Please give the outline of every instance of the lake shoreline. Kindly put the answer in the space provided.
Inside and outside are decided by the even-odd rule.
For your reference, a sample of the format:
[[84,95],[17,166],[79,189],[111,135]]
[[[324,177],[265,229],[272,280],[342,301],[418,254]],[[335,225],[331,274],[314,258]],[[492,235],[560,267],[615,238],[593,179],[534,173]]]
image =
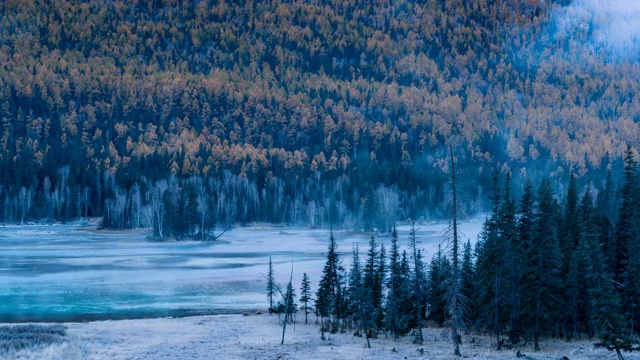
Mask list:
[[31,314],[27,313],[11,314],[0,314],[0,324],[54,323],[81,323],[107,321],[138,320],[147,320],[167,318],[181,318],[205,316],[232,315],[259,314],[265,311],[264,309],[248,308],[213,308],[209,309],[186,309],[164,310],[153,310],[136,312],[110,313],[91,313],[69,314]]

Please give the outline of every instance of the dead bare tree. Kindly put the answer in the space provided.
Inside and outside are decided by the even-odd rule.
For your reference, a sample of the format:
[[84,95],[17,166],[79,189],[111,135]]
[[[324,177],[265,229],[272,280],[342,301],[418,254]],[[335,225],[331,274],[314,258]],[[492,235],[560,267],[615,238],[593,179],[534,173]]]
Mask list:
[[[292,280],[293,272],[293,259],[292,261],[291,267],[290,278],[287,287],[286,293],[282,291],[278,285],[274,281],[272,284],[274,289],[281,295],[284,302],[284,309],[285,315],[282,324],[282,333],[281,344],[283,346],[286,332],[286,328],[289,318],[292,317],[292,310],[290,306],[293,302]],[[269,281],[269,277],[261,273],[260,274],[264,277]]]
[[452,260],[453,264],[451,287],[451,296],[450,303],[452,340],[454,345],[454,355],[460,356],[458,327],[461,321],[460,306],[459,274],[458,255],[459,251],[458,236],[458,226],[457,193],[456,182],[455,159],[453,151],[452,140],[449,144],[451,167],[452,197],[452,218],[451,229],[452,235],[451,239],[452,247]]

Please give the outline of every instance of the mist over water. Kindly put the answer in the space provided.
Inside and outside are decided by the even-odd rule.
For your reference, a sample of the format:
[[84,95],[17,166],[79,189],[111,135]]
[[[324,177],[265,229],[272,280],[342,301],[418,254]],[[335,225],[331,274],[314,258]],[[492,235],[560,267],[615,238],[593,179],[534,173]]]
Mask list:
[[558,8],[555,15],[555,20],[559,37],[567,37],[569,41],[583,42],[594,47],[598,52],[604,51],[613,55],[625,57],[638,55],[640,48],[640,1],[636,0],[574,0],[570,6]]

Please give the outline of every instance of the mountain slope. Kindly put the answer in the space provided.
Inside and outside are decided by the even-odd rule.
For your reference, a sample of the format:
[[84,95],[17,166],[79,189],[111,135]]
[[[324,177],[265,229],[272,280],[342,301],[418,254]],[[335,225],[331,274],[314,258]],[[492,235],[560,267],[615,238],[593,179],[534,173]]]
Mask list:
[[[466,189],[468,211],[477,211],[491,178],[486,168],[509,169],[521,178],[551,176],[565,182],[570,170],[603,179],[603,172],[628,144],[637,146],[640,103],[637,47],[626,45],[625,54],[602,39],[607,22],[587,12],[598,11],[585,2],[525,0],[331,1],[198,1],[4,1],[0,29],[0,156],[2,193],[7,203],[0,216],[9,221],[46,217],[71,217],[81,214],[102,215],[122,190],[128,204],[135,184],[141,185],[142,205],[150,203],[145,189],[173,174],[180,181],[193,177],[223,180],[225,172],[254,184],[258,209],[248,210],[242,220],[292,221],[290,213],[282,219],[263,210],[278,187],[273,178],[284,181],[281,197],[300,202],[307,217],[311,200],[328,212],[325,197],[340,202],[359,220],[367,195],[373,196],[381,184],[398,192],[407,217],[438,216],[447,197],[446,185],[445,142],[456,137],[460,160],[468,170]],[[52,197],[55,190],[66,205],[54,209]],[[31,198],[29,209],[15,205]]]

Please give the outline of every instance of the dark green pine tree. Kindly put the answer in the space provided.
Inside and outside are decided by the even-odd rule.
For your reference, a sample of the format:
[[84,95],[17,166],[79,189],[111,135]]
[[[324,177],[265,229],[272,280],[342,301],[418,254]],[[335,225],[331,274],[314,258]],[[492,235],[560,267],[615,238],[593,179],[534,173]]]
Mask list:
[[615,204],[614,188],[611,171],[609,171],[606,180],[604,188],[598,192],[596,210],[598,215],[595,220],[598,222],[599,236],[600,243],[602,244],[606,262],[608,269],[614,269],[616,262],[616,247],[615,234],[613,225],[615,220],[616,205]]
[[402,290],[399,297],[400,303],[399,311],[401,320],[402,327],[400,327],[400,334],[404,335],[411,329],[417,327],[417,322],[415,306],[416,301],[413,297],[411,278],[411,270],[408,252],[404,251],[402,253],[400,266],[401,282],[401,288]]
[[636,335],[640,332],[640,238],[639,230],[640,226],[640,178],[638,174],[637,162],[629,146],[625,154],[625,162],[624,177],[621,192],[621,204],[616,229],[618,253],[616,267],[617,273],[622,274],[618,277],[624,285],[622,289],[622,303],[625,310],[625,316],[628,320],[629,334]]
[[562,263],[562,256],[558,242],[558,206],[554,198],[554,194],[549,179],[544,179],[538,191],[536,205],[534,211],[534,219],[531,237],[531,246],[527,247],[524,254],[527,261],[523,279],[522,313],[523,325],[531,331],[534,341],[534,350],[539,351],[539,340],[540,336],[551,332],[560,317],[561,291],[562,282],[560,276],[560,271]]
[[479,237],[477,268],[477,277],[479,286],[478,299],[480,306],[480,314],[481,322],[496,338],[496,346],[498,351],[501,347],[500,332],[507,318],[507,313],[505,308],[506,296],[506,291],[508,283],[507,263],[508,257],[506,253],[507,246],[500,227],[505,223],[500,219],[501,207],[501,198],[499,194],[497,173],[494,177],[494,185],[493,194],[490,198],[492,203],[492,213],[485,222]]
[[358,246],[355,245],[352,252],[353,256],[351,267],[348,274],[348,292],[346,296],[348,297],[349,301],[348,317],[351,318],[357,333],[362,329],[361,323],[362,321],[359,305],[362,296],[363,280],[362,266],[360,262]]
[[391,250],[389,260],[389,278],[387,283],[386,322],[386,327],[396,339],[405,333],[402,331],[407,327],[408,319],[405,318],[402,307],[406,297],[405,290],[405,279],[403,275],[402,262],[401,255],[399,251],[397,228],[392,229]]
[[477,290],[473,255],[470,241],[468,240],[463,249],[463,256],[461,268],[461,296],[463,307],[463,318],[467,324],[476,324],[478,316],[478,307]]
[[327,261],[324,267],[316,296],[316,301],[315,305],[317,314],[321,319],[323,329],[327,329],[324,324],[324,319],[326,319],[331,327],[331,332],[336,332],[339,325],[339,320],[342,315],[343,302],[342,295],[342,285],[340,279],[342,268],[340,264],[339,254],[337,251],[337,246],[333,232],[330,237],[330,241],[328,246]]
[[284,298],[277,304],[278,313],[284,313],[285,318],[284,319],[285,322],[290,323],[294,322],[294,316],[297,311],[297,305],[295,301],[296,295],[291,280],[287,286],[286,293],[285,291]]
[[620,205],[615,230],[615,236],[616,240],[615,247],[615,261],[613,271],[616,281],[623,282],[625,270],[628,258],[630,246],[637,240],[639,219],[638,218],[638,183],[637,162],[634,157],[631,147],[629,145],[625,151],[624,162],[624,171],[622,187],[620,193]]
[[371,288],[365,286],[364,279],[357,246],[353,250],[353,258],[351,270],[349,274],[349,312],[355,326],[357,335],[361,330],[364,334],[366,339],[367,347],[371,349],[370,340],[371,329],[375,324],[375,318],[370,316],[374,311],[372,300]]
[[500,350],[500,329],[504,319],[504,312],[503,307],[504,295],[502,287],[504,281],[502,272],[503,266],[503,249],[498,248],[498,230],[497,223],[492,217],[486,220],[479,235],[477,250],[478,256],[476,266],[476,271],[478,286],[477,299],[479,306],[479,323],[482,328],[487,328],[496,338],[496,347]]
[[577,222],[581,228],[580,235],[577,247],[573,251],[571,256],[567,278],[565,282],[566,296],[567,332],[567,338],[579,338],[581,333],[587,333],[592,336],[589,320],[590,304],[588,290],[587,271],[589,259],[590,245],[596,243],[599,231],[597,227],[596,216],[590,187],[588,188],[580,201],[578,212],[578,218]]
[[531,182],[528,178],[525,182],[523,190],[523,194],[521,198],[518,210],[518,239],[520,244],[525,252],[530,252],[532,245],[532,238],[534,222],[534,198],[533,187]]
[[452,271],[450,262],[446,256],[443,253],[440,247],[438,247],[438,251],[433,257],[430,265],[429,276],[428,305],[429,303],[429,319],[442,326],[448,318],[447,316],[448,312],[447,303],[448,305],[448,282],[451,276]]
[[609,221],[613,223],[616,218],[616,206],[615,201],[614,190],[615,186],[613,182],[613,176],[611,170],[608,170],[606,178],[604,188],[598,192],[597,199],[597,207],[599,212],[606,216]]
[[424,315],[424,310],[426,283],[427,282],[426,275],[424,271],[424,265],[421,253],[417,246],[415,224],[412,224],[410,235],[410,245],[412,252],[413,265],[414,267],[412,277],[412,284],[413,282],[412,291],[413,307],[415,310],[415,318],[417,330],[415,342],[418,344],[422,344],[424,340],[422,330],[422,326]]
[[[562,300],[563,304],[571,304],[575,305],[577,286],[575,277],[571,279],[568,277],[570,273],[575,276],[576,266],[577,259],[574,255],[579,239],[581,226],[578,214],[578,191],[576,182],[576,178],[572,172],[570,176],[568,189],[565,198],[562,217],[562,220],[559,225],[559,243],[562,254],[562,266],[561,275],[564,286],[565,292]],[[566,332],[569,336],[578,335],[573,332],[575,315],[570,312],[563,312],[563,324]],[[573,261],[573,272],[569,272]],[[572,311],[576,310],[575,307]]]
[[508,319],[509,339],[512,344],[518,344],[521,336],[520,319],[521,282],[522,278],[523,247],[519,240],[516,213],[516,203],[512,197],[511,186],[511,174],[507,172],[505,183],[499,214],[499,233],[501,237],[501,242],[504,247],[505,275],[507,282],[505,286],[505,303],[508,314]]
[[378,205],[374,194],[370,192],[366,194],[363,204],[362,217],[362,221],[365,232],[374,231],[376,226],[378,222]]
[[568,273],[570,260],[574,250],[577,246],[580,233],[580,226],[578,212],[578,191],[576,182],[576,178],[573,173],[571,173],[564,205],[562,220],[559,229],[559,242],[563,258],[562,273],[564,277]]
[[385,322],[386,310],[384,306],[386,300],[384,290],[386,282],[387,273],[386,258],[386,250],[384,244],[381,243],[377,271],[375,277],[375,291],[373,295],[376,319],[376,324],[378,329],[381,329],[385,327]]
[[616,287],[617,282],[613,279],[613,275],[608,269],[604,250],[601,242],[595,237],[588,237],[586,241],[593,241],[588,244],[589,253],[587,271],[587,280],[590,285],[588,290],[590,302],[590,322],[596,336],[601,340],[594,345],[603,347],[616,352],[619,360],[624,360],[621,351],[636,351],[640,350],[637,337],[628,332],[628,321],[624,318],[621,300]]
[[300,298],[299,300],[302,305],[300,309],[304,311],[305,317],[305,324],[309,323],[308,322],[308,315],[311,309],[310,304],[312,300],[311,296],[311,292],[310,281],[307,273],[304,273],[301,283],[300,294]]
[[267,295],[269,302],[269,312],[270,316],[274,311],[273,302],[273,297],[276,291],[276,287],[274,275],[273,265],[271,256],[270,255],[269,260],[268,273],[266,279],[267,277]]
[[363,278],[363,285],[367,296],[370,296],[371,300],[372,311],[374,322],[369,329],[371,332],[370,336],[372,336],[383,326],[382,322],[384,314],[382,310],[383,284],[381,280],[384,276],[381,272],[381,267],[384,268],[384,258],[380,258],[382,251],[378,253],[378,247],[375,241],[375,237],[372,235],[370,239],[366,262],[365,264]]

